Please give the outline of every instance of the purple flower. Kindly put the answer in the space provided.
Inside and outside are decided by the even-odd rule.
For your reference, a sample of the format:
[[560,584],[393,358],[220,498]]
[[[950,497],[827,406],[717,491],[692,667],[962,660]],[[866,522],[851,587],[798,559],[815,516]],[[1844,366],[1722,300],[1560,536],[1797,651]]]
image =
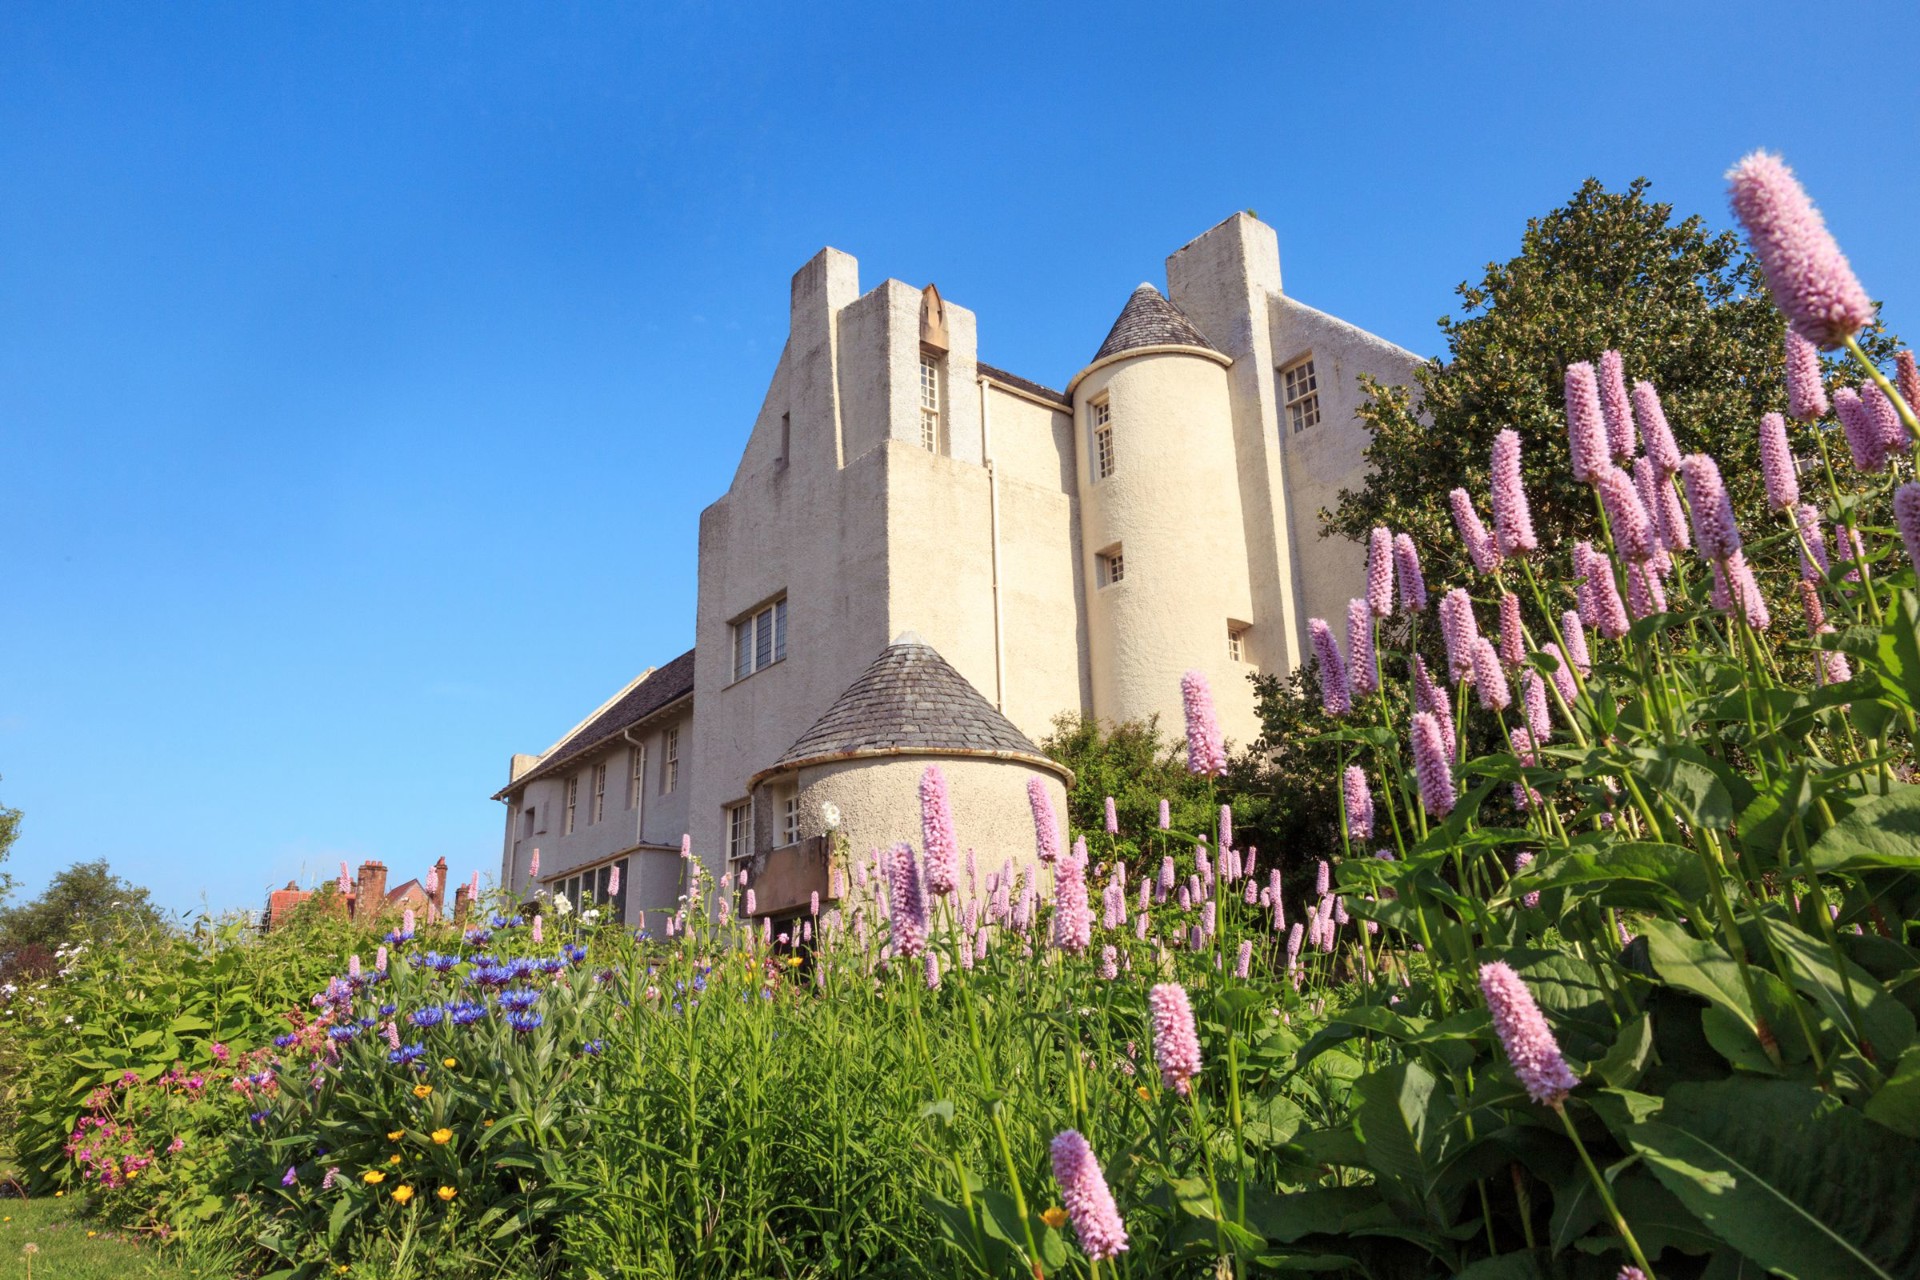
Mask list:
[[1767,413],[1761,421],[1759,438],[1761,470],[1770,509],[1777,512],[1796,505],[1800,499],[1793,458],[1787,436],[1784,418],[1779,413]]
[[1616,640],[1623,638],[1631,625],[1624,603],[1620,597],[1612,560],[1602,552],[1591,551],[1587,558],[1587,576],[1592,594],[1595,626],[1605,638]]
[[1538,549],[1538,541],[1532,525],[1529,503],[1523,484],[1520,463],[1521,440],[1517,432],[1506,428],[1498,433],[1494,441],[1491,458],[1491,500],[1497,549],[1503,557],[1523,556]]
[[1609,446],[1595,372],[1591,364],[1583,361],[1567,366],[1564,377],[1565,410],[1568,426],[1572,469],[1575,480],[1592,484],[1609,463]]
[[1412,612],[1423,612],[1427,605],[1428,597],[1417,549],[1409,534],[1401,533],[1394,537],[1395,566],[1401,606]]
[[1629,561],[1625,567],[1628,588],[1627,605],[1631,617],[1636,620],[1666,611],[1668,604],[1662,581],[1649,561]]
[[1103,811],[1105,832],[1110,835],[1117,835],[1119,830],[1115,800],[1110,794],[1104,798]]
[[1036,855],[1040,862],[1050,864],[1056,862],[1059,852],[1059,831],[1053,808],[1044,783],[1040,778],[1029,778],[1027,786],[1029,801],[1035,829]]
[[952,894],[957,884],[958,852],[947,782],[938,764],[928,766],[923,773],[919,789],[927,887],[936,897]]
[[1252,944],[1250,940],[1242,940],[1238,947],[1234,972],[1237,979],[1244,980],[1248,978],[1250,971],[1252,955]]
[[1723,560],[1738,552],[1742,545],[1730,499],[1714,460],[1706,454],[1691,454],[1682,460],[1681,470],[1692,515],[1695,538],[1701,557],[1711,560]]
[[1882,455],[1890,460],[1896,457],[1913,443],[1909,438],[1892,401],[1877,384],[1867,383],[1860,387],[1861,400],[1880,438]]
[[1314,618],[1309,620],[1309,631],[1319,670],[1318,674],[1324,712],[1331,717],[1344,717],[1352,711],[1352,703],[1347,672],[1331,631],[1324,619]]
[[1858,391],[1843,386],[1834,392],[1834,407],[1843,427],[1854,465],[1862,472],[1874,473],[1885,469],[1887,460],[1879,425]]
[[1920,367],[1912,350],[1903,350],[1896,356],[1896,386],[1900,396],[1910,410],[1920,412]]
[[1158,830],[1170,830],[1170,808],[1169,801],[1163,798],[1158,801]]
[[[1534,853],[1530,851],[1524,851],[1517,855],[1515,862],[1515,874],[1517,875],[1525,871],[1535,859]],[[1538,906],[1540,895],[1538,891],[1525,893],[1522,898],[1523,906],[1530,909]],[[1534,763],[1531,759],[1521,761],[1525,765],[1530,766]]]
[[1212,776],[1224,774],[1227,765],[1226,756],[1209,684],[1204,674],[1197,670],[1189,670],[1182,678],[1181,684],[1188,745],[1188,768],[1191,773]]
[[1483,709],[1494,711],[1504,710],[1511,702],[1511,690],[1497,651],[1491,641],[1483,637],[1475,642],[1473,680]]
[[921,954],[927,943],[927,905],[913,851],[909,844],[902,842],[893,845],[886,859],[885,871],[887,879],[893,945],[896,953],[911,958]]
[[1219,806],[1218,827],[1218,847],[1230,854],[1233,841],[1233,822],[1231,806],[1223,803]]
[[1473,616],[1471,599],[1464,589],[1454,588],[1442,597],[1439,608],[1441,630],[1447,653],[1450,679],[1456,682],[1473,678],[1474,647],[1478,637],[1477,625]]
[[1544,679],[1538,670],[1530,669],[1524,674],[1522,700],[1528,729],[1535,741],[1544,742],[1550,738],[1552,727],[1551,712]]
[[1662,478],[1648,458],[1636,460],[1634,471],[1635,484],[1643,509],[1650,515],[1659,546],[1666,551],[1684,550],[1692,545],[1685,515],[1670,478]]
[[1453,712],[1446,695],[1432,678],[1422,656],[1415,655],[1413,681],[1414,707],[1434,714],[1441,724],[1447,740],[1447,753],[1450,759],[1455,753],[1452,720]]
[[1379,689],[1378,668],[1374,652],[1373,631],[1375,616],[1371,611],[1366,600],[1356,598],[1349,601],[1347,619],[1348,651],[1350,662],[1349,673],[1352,696],[1362,697],[1371,695]]
[[1051,1145],[1052,1170],[1076,1236],[1086,1256],[1095,1261],[1111,1259],[1128,1248],[1128,1238],[1121,1218],[1100,1167],[1084,1137],[1076,1130],[1067,1130],[1056,1136]]
[[1506,665],[1517,667],[1524,661],[1524,637],[1519,598],[1511,592],[1503,593],[1499,603],[1499,648],[1501,659]]
[[284,1187],[292,1187],[298,1184],[297,1166],[288,1166],[280,1184]]
[[1471,499],[1465,488],[1454,488],[1449,495],[1455,525],[1476,571],[1484,574],[1492,572],[1500,566],[1502,557],[1473,507]]
[[1732,209],[1746,231],[1776,303],[1796,331],[1822,349],[1833,348],[1874,320],[1874,306],[1817,210],[1787,165],[1778,156],[1755,150],[1728,171]]
[[1624,471],[1610,463],[1596,474],[1594,483],[1600,495],[1616,548],[1625,559],[1632,561],[1652,558],[1656,550],[1653,531],[1632,478]]
[[1624,362],[1620,351],[1608,349],[1601,355],[1599,371],[1599,392],[1611,456],[1619,462],[1633,457],[1637,450],[1634,421],[1624,375]]
[[1432,816],[1442,818],[1452,811],[1456,800],[1449,761],[1437,718],[1429,712],[1416,712],[1413,717],[1411,739],[1416,775],[1423,805]]
[[1385,527],[1374,527],[1370,533],[1367,567],[1367,589],[1366,604],[1374,616],[1383,618],[1391,615],[1393,608],[1393,578],[1394,562],[1392,533]]
[[1057,864],[1055,870],[1054,943],[1059,949],[1076,955],[1084,953],[1091,941],[1092,919],[1085,876],[1086,864],[1084,840],[1078,840],[1071,855]]
[[1824,384],[1818,348],[1790,326],[1786,331],[1785,364],[1790,416],[1802,422],[1813,422],[1826,414],[1830,408]]
[[1202,1070],[1201,1053],[1194,1017],[1186,991],[1179,983],[1159,983],[1150,989],[1148,1001],[1151,1018],[1155,1058],[1165,1086],[1185,1097],[1189,1091],[1189,1081]]
[[1909,482],[1901,485],[1894,493],[1892,506],[1895,523],[1911,563],[1920,571],[1920,483]]
[[1535,1103],[1558,1107],[1579,1081],[1567,1065],[1547,1023],[1523,980],[1507,963],[1495,961],[1480,967],[1480,982],[1496,1032],[1522,1086]]
[[1364,770],[1358,765],[1348,765],[1343,774],[1343,791],[1349,834],[1355,842],[1369,841],[1373,833],[1374,809]]
[[1565,657],[1576,667],[1583,678],[1591,671],[1591,659],[1586,642],[1582,619],[1577,613],[1569,611],[1562,617],[1562,636],[1566,643]]
[[1632,394],[1633,407],[1646,448],[1646,455],[1653,465],[1660,479],[1665,480],[1678,470],[1681,457],[1656,389],[1649,381],[1635,382]]

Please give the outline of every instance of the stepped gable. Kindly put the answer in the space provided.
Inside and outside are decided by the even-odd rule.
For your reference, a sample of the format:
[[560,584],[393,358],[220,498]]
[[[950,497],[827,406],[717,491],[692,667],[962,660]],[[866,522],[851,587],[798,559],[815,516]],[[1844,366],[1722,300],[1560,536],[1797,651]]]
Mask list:
[[997,710],[933,648],[909,631],[892,642],[766,773],[771,773],[811,762],[862,755],[917,754],[970,754],[1023,759],[1069,776]]
[[1151,347],[1184,346],[1217,352],[1218,350],[1193,323],[1151,283],[1141,283],[1133,293],[1090,363],[1097,363],[1111,356],[1131,350]]

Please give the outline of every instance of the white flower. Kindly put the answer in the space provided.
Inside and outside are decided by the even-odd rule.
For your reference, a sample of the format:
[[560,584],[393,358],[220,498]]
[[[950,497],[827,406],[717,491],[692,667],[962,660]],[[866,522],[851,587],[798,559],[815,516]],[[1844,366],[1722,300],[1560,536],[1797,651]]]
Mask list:
[[556,912],[563,917],[572,911],[572,906],[564,893],[555,893],[552,900]]
[[600,916],[600,912],[596,909],[591,909],[582,910],[581,917],[582,923],[590,925],[596,923]]
[[72,1024],[75,1018],[71,1015],[66,1015],[63,1020],[65,1024]]
[[828,831],[833,831],[839,828],[842,820],[840,811],[834,803],[828,801],[821,804],[821,816]]

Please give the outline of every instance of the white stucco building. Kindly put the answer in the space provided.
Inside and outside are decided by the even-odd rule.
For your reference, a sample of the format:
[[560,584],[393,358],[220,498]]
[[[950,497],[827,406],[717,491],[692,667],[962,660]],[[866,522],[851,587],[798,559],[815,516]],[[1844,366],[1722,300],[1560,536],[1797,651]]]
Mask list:
[[621,864],[621,917],[670,909],[679,891],[681,833],[712,870],[751,860],[763,914],[788,912],[826,882],[820,801],[834,801],[859,849],[918,837],[916,783],[927,762],[938,760],[954,786],[960,837],[991,864],[1032,853],[1026,781],[1038,776],[1062,813],[1066,776],[1033,746],[1061,711],[1180,724],[1179,676],[1192,667],[1208,673],[1230,741],[1257,734],[1249,672],[1288,672],[1302,660],[1308,616],[1341,617],[1363,553],[1351,543],[1319,537],[1317,512],[1359,479],[1368,434],[1357,419],[1360,374],[1406,383],[1418,357],[1284,294],[1274,230],[1238,213],[1169,257],[1166,291],[1139,285],[1089,362],[1056,391],[980,361],[976,315],[926,288],[887,279],[863,294],[854,258],[825,248],[793,276],[789,336],[729,489],[701,515],[694,649],[644,673],[542,754],[511,759],[502,879],[511,888],[603,897],[611,866]]

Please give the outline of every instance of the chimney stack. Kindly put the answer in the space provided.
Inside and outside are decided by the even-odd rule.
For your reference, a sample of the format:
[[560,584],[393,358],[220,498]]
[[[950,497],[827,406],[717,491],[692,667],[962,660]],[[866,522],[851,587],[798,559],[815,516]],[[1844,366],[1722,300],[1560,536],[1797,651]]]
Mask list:
[[448,870],[447,860],[442,855],[435,865],[435,889],[430,895],[436,914],[444,917]]
[[387,877],[387,869],[382,862],[369,860],[360,865],[358,873],[355,915],[365,921],[375,920],[384,908]]

